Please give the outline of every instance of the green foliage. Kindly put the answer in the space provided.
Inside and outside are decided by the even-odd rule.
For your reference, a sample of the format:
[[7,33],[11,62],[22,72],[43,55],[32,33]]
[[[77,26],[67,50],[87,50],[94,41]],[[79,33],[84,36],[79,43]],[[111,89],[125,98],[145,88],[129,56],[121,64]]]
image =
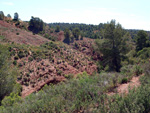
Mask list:
[[77,78],[72,80],[66,81],[65,83],[61,83],[57,85],[55,85],[45,86],[41,91],[36,94],[32,94],[29,96],[21,103],[18,102],[14,104],[13,105],[10,110],[10,107],[5,107],[5,109],[0,109],[1,113],[5,111],[5,113],[10,112],[35,112],[41,112],[39,113],[48,112],[69,112],[69,113],[73,112],[77,112],[81,110],[88,109],[92,104],[92,106],[103,96],[103,92],[106,88],[109,85],[111,76],[106,76],[102,75],[94,76],[91,77],[85,72],[82,74],[77,75]]
[[23,51],[19,51],[18,54],[18,56],[20,59],[26,56],[24,52]]
[[82,34],[80,40],[83,40],[83,36]]
[[17,21],[18,21],[19,17],[18,13],[16,13],[18,12],[14,13],[14,20]]
[[9,95],[13,90],[14,86],[16,82],[16,76],[17,74],[16,69],[13,68],[9,65],[11,65],[9,61],[10,59],[9,54],[7,49],[8,48],[2,45],[0,45],[0,101],[5,97],[3,96]]
[[81,32],[81,40],[83,36],[84,37],[95,38],[95,34],[94,31],[98,31],[97,34],[96,32],[96,36],[101,37],[101,33],[99,31],[100,30],[104,27],[104,24],[100,23],[102,24],[96,25],[90,25],[84,24],[72,23],[74,24],[66,23],[51,23],[49,24],[50,28],[56,28],[56,26],[60,26],[60,29],[64,31],[65,29],[69,29],[70,31],[74,31],[72,30],[76,28],[79,29]]
[[78,40],[79,40],[80,30],[78,28],[74,28],[76,29],[73,29],[72,33],[75,39]]
[[73,79],[74,75],[72,74],[68,74],[63,76],[67,79]]
[[136,66],[135,69],[135,73],[137,76],[141,75],[143,71],[140,66]]
[[145,60],[149,58],[150,58],[150,47],[148,48],[144,48],[141,50],[137,52],[137,57],[140,57],[141,59],[145,59]]
[[44,30],[44,22],[39,18],[34,17],[32,16],[29,23],[29,27],[28,27],[30,31],[32,31],[34,33],[38,33]]
[[9,14],[6,16],[9,18],[11,18],[11,15]]
[[[20,25],[20,21],[17,21],[15,24],[15,26],[19,26]],[[16,33],[16,35],[19,35],[19,33]]]
[[147,40],[149,40],[148,37],[147,33],[145,31],[141,30],[142,31],[139,31],[136,37],[136,49],[137,51],[141,50],[145,47],[147,47]]
[[123,78],[121,82],[123,84],[128,82],[128,79],[127,78]]
[[10,96],[6,96],[2,101],[2,106],[7,107],[11,106],[16,103],[18,104],[22,102],[22,98],[19,96],[17,96],[19,95],[15,93],[11,93]]
[[33,61],[33,59],[34,58],[30,57],[28,58],[29,62]]
[[16,56],[15,55],[14,60],[18,60],[19,58],[20,57]]
[[17,65],[17,61],[15,59],[13,62],[14,65]]
[[58,49],[58,48],[57,44],[51,41],[52,42],[46,43],[43,45],[40,46],[48,49],[54,49],[52,50]]
[[79,49],[79,47],[78,43],[75,42],[74,47],[75,45],[75,48]]
[[19,35],[19,33],[16,33],[16,35]]
[[43,36],[46,38],[50,37],[49,36],[47,33]]
[[150,77],[150,62],[149,61],[146,63],[145,64],[143,67],[144,68],[143,71],[145,73],[145,77],[146,76]]
[[17,83],[14,85],[13,92],[13,93],[18,94],[20,96],[21,96],[22,88],[21,84]]
[[4,15],[3,11],[0,11],[0,20],[4,20]]
[[95,41],[97,46],[97,50],[95,51],[99,51],[102,52],[103,56],[103,62],[104,66],[108,65],[109,66],[109,70],[115,71],[119,72],[121,67],[121,57],[127,52],[126,49],[126,38],[122,36],[124,36],[124,31],[121,26],[120,24],[116,24],[114,20],[113,20],[105,26],[104,31],[104,37],[103,35],[104,39],[102,40],[98,40],[98,39]]
[[56,26],[56,28],[55,32],[60,32],[60,26]]
[[19,62],[18,67],[22,67],[23,65],[24,64],[20,63]]
[[57,41],[57,37],[51,36],[49,36],[48,39],[53,41]]
[[[150,86],[149,88],[150,82],[150,76],[143,76],[140,80],[142,84],[139,88],[130,90],[129,91],[128,95],[119,95],[107,96],[105,93],[106,89],[110,87],[112,82],[115,77],[120,77],[118,76],[114,76],[113,77],[111,73],[103,73],[99,75],[95,76],[89,76],[85,73],[81,74],[79,74],[76,79],[69,80],[64,83],[61,83],[57,85],[52,85],[52,84],[49,86],[45,85],[43,89],[37,93],[35,94],[31,94],[30,96],[26,97],[24,101],[20,100],[20,99],[17,95],[13,94],[12,93],[10,97],[6,97],[3,102],[1,109],[0,107],[0,112],[3,113],[12,112],[19,113],[38,112],[36,113],[53,112],[78,112],[80,111],[87,112],[106,113],[104,112],[117,113],[125,113],[129,112],[134,113],[146,113],[150,112],[150,107],[149,109],[150,103]],[[127,82],[127,78],[123,78],[125,79],[122,79],[123,83]],[[149,63],[145,66],[150,68]]]
[[69,44],[70,44],[71,40],[70,34],[71,36],[69,29],[65,29],[64,34],[65,39],[64,40],[63,42]]

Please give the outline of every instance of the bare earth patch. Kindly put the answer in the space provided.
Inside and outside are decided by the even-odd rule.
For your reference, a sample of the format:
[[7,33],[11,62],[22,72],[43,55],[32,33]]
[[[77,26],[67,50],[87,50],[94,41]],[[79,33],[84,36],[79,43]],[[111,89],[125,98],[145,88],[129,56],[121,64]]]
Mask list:
[[110,96],[111,96],[115,94],[121,94],[119,95],[126,93],[124,94],[128,94],[129,88],[132,89],[137,87],[140,86],[140,80],[139,82],[140,76],[135,76],[137,77],[134,76],[131,80],[130,82],[124,84],[120,84],[116,87],[118,88],[113,89],[117,91],[115,92],[110,92],[106,93]]

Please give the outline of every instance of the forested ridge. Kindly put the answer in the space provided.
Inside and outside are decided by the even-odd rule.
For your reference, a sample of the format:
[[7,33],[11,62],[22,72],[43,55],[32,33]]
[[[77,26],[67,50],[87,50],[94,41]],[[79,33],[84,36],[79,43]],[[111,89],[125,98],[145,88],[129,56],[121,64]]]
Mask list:
[[[107,23],[101,23],[98,25],[87,24],[73,23],[49,23],[48,26],[49,24],[50,28],[56,28],[58,25],[62,31],[63,29],[63,31],[67,28],[72,31],[74,28],[77,28],[82,32],[85,37],[88,37],[93,39],[100,38],[102,37],[102,33],[97,32],[100,31],[101,31]],[[132,29],[126,29],[126,31],[130,33],[131,37],[134,38],[138,32],[140,30]],[[150,31],[147,31],[147,32],[149,35],[150,37]]]

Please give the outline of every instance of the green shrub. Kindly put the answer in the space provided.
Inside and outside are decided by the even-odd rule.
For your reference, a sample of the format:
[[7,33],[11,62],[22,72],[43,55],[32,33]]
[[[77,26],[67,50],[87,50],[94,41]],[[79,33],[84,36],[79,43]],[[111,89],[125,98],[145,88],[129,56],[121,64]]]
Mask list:
[[79,48],[79,45],[75,42],[74,46],[77,48]]
[[49,36],[47,33],[43,36],[46,38],[50,37]]
[[17,77],[17,80],[21,80],[22,79],[22,75],[21,75]]
[[13,62],[14,65],[17,65],[17,61],[15,59]]
[[20,58],[22,58],[26,56],[23,51],[19,51],[18,56]]
[[26,73],[26,76],[29,77],[31,75],[28,73]]
[[1,101],[4,97],[5,96],[10,94],[13,90],[14,86],[16,83],[16,78],[17,74],[18,74],[16,69],[15,66],[11,66],[11,61],[10,63],[11,57],[10,58],[9,54],[8,50],[6,46],[0,44],[0,103]]
[[127,78],[123,78],[121,82],[123,84],[128,82],[128,79]]
[[19,62],[18,67],[22,67],[23,65],[24,64],[20,63]]
[[60,26],[56,26],[55,32],[60,32]]
[[19,58],[20,57],[16,56],[15,55],[14,60],[18,60]]
[[12,56],[14,56],[16,53],[13,49],[10,54]]
[[17,95],[19,94],[11,93],[10,96],[6,96],[2,101],[2,106],[7,107],[11,106],[16,103],[18,104],[22,102],[22,98],[19,96]]
[[16,34],[17,35],[19,35],[18,31]]
[[33,61],[33,59],[34,58],[30,57],[28,58],[29,62]]
[[[47,85],[44,86],[43,89],[35,94],[32,94],[28,96],[22,101],[15,102],[10,101],[9,99],[8,104],[2,104],[6,106],[1,106],[0,111],[2,113],[9,113],[13,112],[18,113],[27,112],[32,113],[43,113],[48,112],[52,113],[63,112],[71,113],[76,112],[84,112],[107,113],[149,113],[150,111],[150,86],[150,76],[142,76],[140,80],[142,85],[135,89],[129,90],[129,93],[124,95],[117,95],[109,96],[105,93],[107,90],[111,85],[113,78],[112,73],[101,73],[100,75],[94,76],[89,76],[85,71],[84,73],[77,75],[77,78],[68,80],[64,82],[62,82],[56,85],[50,84],[49,86]],[[150,65],[148,64],[144,66],[148,67]],[[12,104],[9,104],[9,102],[12,102]],[[127,81],[127,77],[126,80],[124,81]]]
[[150,47],[148,48],[144,48],[137,53],[137,56],[141,58],[142,59],[146,59],[150,58]]
[[142,71],[146,74],[144,75],[150,77],[150,65],[149,61],[143,65],[144,71]]
[[71,79],[75,76],[72,74],[67,74],[63,76],[67,79]]
[[141,73],[142,74],[143,71],[140,66],[136,66],[135,69],[135,73],[138,77]]
[[82,50],[82,51],[86,50],[85,46]]
[[17,83],[14,85],[13,92],[13,93],[18,94],[20,96],[21,96],[22,88],[21,84]]
[[25,82],[24,84],[25,86],[29,86],[29,82]]
[[58,75],[62,75],[62,71],[60,70],[58,70],[57,73]]
[[55,31],[51,30],[50,29],[50,33],[53,33]]
[[82,34],[80,40],[83,40],[83,37]]

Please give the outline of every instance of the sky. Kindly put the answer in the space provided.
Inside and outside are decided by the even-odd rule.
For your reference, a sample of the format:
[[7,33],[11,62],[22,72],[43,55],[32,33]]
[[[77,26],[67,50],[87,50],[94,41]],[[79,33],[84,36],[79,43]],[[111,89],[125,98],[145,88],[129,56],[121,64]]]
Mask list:
[[123,28],[128,29],[138,29],[150,31],[150,0],[0,0],[0,11],[3,11],[5,15],[10,14],[13,18],[16,11],[19,15],[19,18],[24,21],[29,21],[31,18],[31,16],[38,17],[47,23],[59,22],[70,23],[79,23],[92,24],[97,25],[101,23],[105,23],[109,22],[113,19],[117,20],[115,21],[121,24]]

